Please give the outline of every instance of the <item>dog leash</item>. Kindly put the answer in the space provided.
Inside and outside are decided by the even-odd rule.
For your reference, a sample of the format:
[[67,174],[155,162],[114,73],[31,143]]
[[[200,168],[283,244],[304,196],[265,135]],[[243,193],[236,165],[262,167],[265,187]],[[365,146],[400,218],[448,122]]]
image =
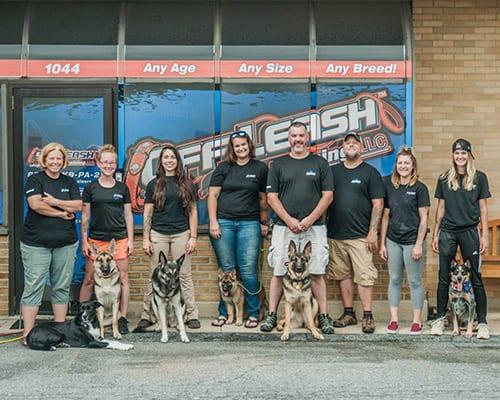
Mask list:
[[0,341],[0,345],[21,340],[22,338],[23,340],[23,336],[21,336],[17,337],[3,340]]

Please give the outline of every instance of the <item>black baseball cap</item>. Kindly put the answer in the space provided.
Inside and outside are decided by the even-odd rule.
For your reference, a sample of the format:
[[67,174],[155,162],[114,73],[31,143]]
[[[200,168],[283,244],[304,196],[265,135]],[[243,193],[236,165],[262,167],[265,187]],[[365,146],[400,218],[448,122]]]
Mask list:
[[465,139],[460,138],[455,141],[452,146],[452,152],[454,152],[457,150],[462,150],[466,151],[471,154],[471,155],[473,159],[475,158],[472,152],[472,150],[471,143]]
[[344,136],[343,141],[345,143],[349,137],[354,137],[356,141],[358,141],[360,143],[362,142],[360,137],[357,133],[353,132],[349,132]]

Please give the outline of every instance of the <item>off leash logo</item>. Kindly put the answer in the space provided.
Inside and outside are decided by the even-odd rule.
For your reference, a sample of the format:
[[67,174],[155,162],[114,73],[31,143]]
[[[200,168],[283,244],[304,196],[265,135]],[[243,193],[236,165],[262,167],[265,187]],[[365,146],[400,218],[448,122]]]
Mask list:
[[[405,126],[404,116],[395,106],[385,99],[388,95],[388,90],[381,90],[374,92],[361,92],[351,98],[324,106],[316,110],[310,110],[281,117],[270,114],[262,114],[251,120],[240,122],[234,125],[232,130],[223,133],[216,139],[211,135],[191,141],[175,144],[189,172],[198,188],[199,199],[206,199],[209,179],[220,158],[231,134],[236,131],[245,131],[252,139],[256,147],[256,155],[258,159],[269,164],[275,159],[288,154],[287,130],[291,122],[298,121],[305,123],[311,133],[311,152],[321,155],[332,165],[341,161],[344,157],[342,150],[342,137],[347,132],[357,132],[363,140],[363,159],[380,157],[391,152],[393,148],[389,134],[403,134]],[[161,149],[167,143],[146,137],[132,145],[127,149],[124,181],[130,191],[133,211],[137,213],[142,212],[146,187],[149,181],[154,179],[156,167]]]

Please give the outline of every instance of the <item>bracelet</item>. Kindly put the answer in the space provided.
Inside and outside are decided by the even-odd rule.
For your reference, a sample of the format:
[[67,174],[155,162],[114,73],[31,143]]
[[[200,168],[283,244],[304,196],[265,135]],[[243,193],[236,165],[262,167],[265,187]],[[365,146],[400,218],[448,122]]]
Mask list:
[[191,236],[188,238],[197,240],[197,237]]

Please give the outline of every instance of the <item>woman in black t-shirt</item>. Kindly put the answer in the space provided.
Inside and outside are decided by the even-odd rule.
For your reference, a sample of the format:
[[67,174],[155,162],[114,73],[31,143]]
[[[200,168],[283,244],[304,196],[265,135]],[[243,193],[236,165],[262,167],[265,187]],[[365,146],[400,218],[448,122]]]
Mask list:
[[85,187],[83,194],[83,205],[81,223],[81,231],[82,251],[87,260],[85,276],[80,292],[80,301],[87,301],[91,299],[94,283],[94,272],[93,263],[95,255],[92,251],[92,245],[100,251],[110,248],[111,241],[115,240],[114,256],[120,275],[121,294],[120,299],[120,317],[118,321],[119,333],[124,334],[129,333],[127,316],[130,294],[130,289],[128,277],[128,259],[133,251],[133,218],[129,191],[126,185],[113,179],[116,170],[118,155],[113,145],[104,145],[98,150],[96,162],[100,170],[100,175],[98,179]]
[[[259,324],[260,302],[259,298],[260,284],[257,269],[257,265],[261,246],[262,236],[266,236],[268,232],[266,186],[268,168],[263,162],[255,160],[255,148],[249,136],[243,131],[232,133],[227,146],[226,161],[219,164],[213,174],[210,182],[208,200],[208,210],[210,222],[210,232],[211,242],[217,256],[219,267],[225,272],[238,269],[245,294],[245,306],[248,316],[245,327],[254,328]],[[238,321],[228,321],[228,312],[224,302],[220,301],[218,318],[212,322],[212,326],[221,326],[227,323],[233,323]]]
[[[143,218],[143,249],[150,257],[150,274],[158,264],[160,250],[168,257],[170,253],[173,260],[179,259],[182,255],[186,255],[180,271],[180,281],[182,296],[186,309],[186,325],[193,330],[201,327],[198,317],[198,309],[195,303],[194,291],[191,268],[191,254],[196,250],[198,222],[195,187],[185,170],[178,150],[172,145],[166,145],[160,152],[156,178],[147,184]],[[151,281],[149,281],[144,297],[143,312],[138,325],[134,331],[141,332],[151,325],[150,308],[152,289]]]
[[486,339],[490,337],[486,316],[487,312],[487,298],[480,271],[480,255],[486,252],[488,245],[488,222],[487,199],[491,196],[486,175],[482,171],[476,170],[470,142],[464,139],[457,139],[452,146],[452,166],[438,178],[435,196],[438,200],[432,244],[433,251],[439,254],[439,280],[437,292],[437,318],[432,325],[431,333],[438,336],[443,334],[450,281],[450,268],[452,260],[456,257],[457,246],[459,246],[463,260],[470,263],[472,288],[464,286],[463,290],[468,291],[472,289],[476,302],[477,319],[478,323],[477,338]]
[[386,180],[386,190],[385,205],[381,228],[381,243],[379,253],[382,259],[388,262],[389,281],[388,296],[391,318],[386,330],[389,333],[394,334],[399,331],[398,311],[400,302],[400,294],[403,281],[404,271],[406,269],[410,288],[413,312],[413,322],[410,329],[410,335],[420,335],[423,331],[421,316],[424,299],[424,291],[422,285],[422,275],[424,266],[425,240],[428,224],[428,211],[430,204],[428,189],[418,178],[417,161],[410,148],[404,147],[398,152],[392,176]]
[[39,158],[40,167],[44,170],[28,177],[25,187],[25,195],[27,199],[28,207],[22,234],[20,246],[24,272],[24,289],[21,301],[21,309],[24,325],[23,337],[26,337],[33,327],[42,299],[47,278],[50,278],[51,290],[51,299],[55,322],[64,322],[66,318],[68,307],[70,287],[78,242],[75,226],[75,213],[81,210],[82,204],[78,185],[75,180],[61,173],[68,164],[67,152],[62,144],[54,143],[49,143],[41,151]]

